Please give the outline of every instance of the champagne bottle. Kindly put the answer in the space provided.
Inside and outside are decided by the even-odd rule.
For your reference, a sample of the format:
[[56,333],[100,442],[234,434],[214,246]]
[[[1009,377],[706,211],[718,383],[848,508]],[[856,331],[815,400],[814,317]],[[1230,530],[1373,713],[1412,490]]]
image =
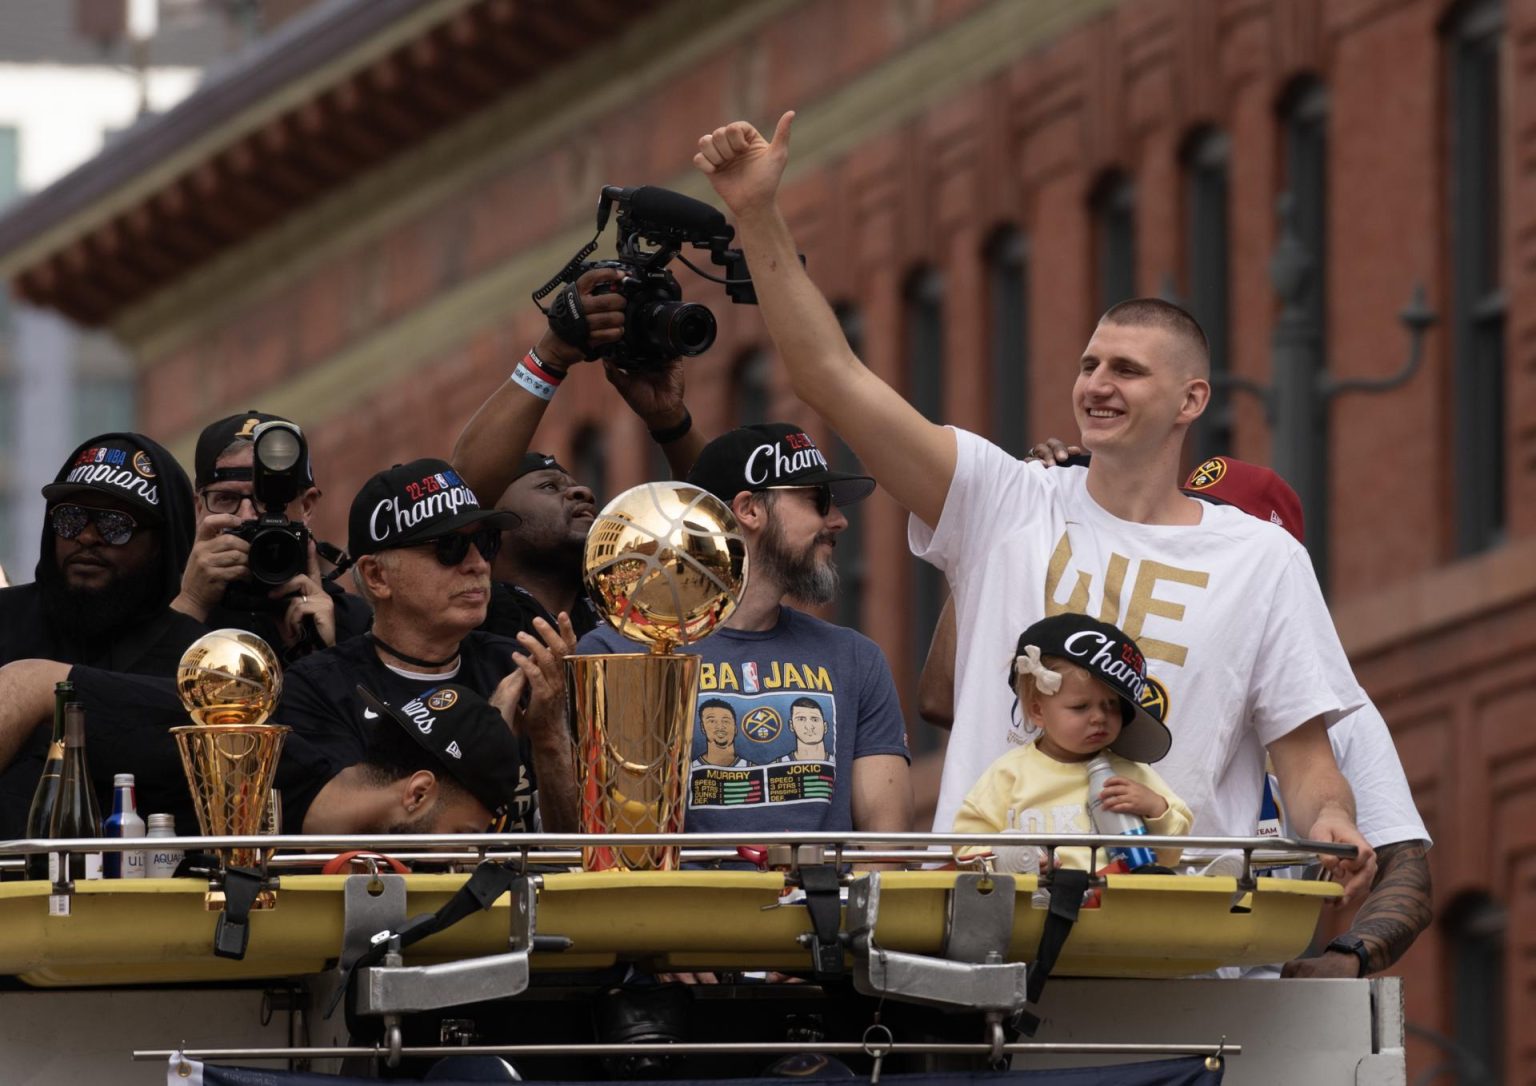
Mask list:
[[[84,744],[84,707],[78,702],[70,702],[65,709],[64,759],[57,800],[47,836],[54,839],[75,838],[99,838],[101,834],[101,815],[88,768]],[[68,854],[56,852],[50,854],[49,878],[56,883],[64,881],[63,860],[68,862],[67,874],[70,881],[102,878],[102,856],[101,852]]]
[[[47,753],[43,771],[33,797],[25,825],[25,837],[32,839],[48,837],[54,807],[57,799],[64,758],[64,729],[65,705],[74,699],[74,684],[64,680],[55,685],[55,706],[52,737]],[[26,857],[26,878],[31,879],[47,879],[49,872],[49,858],[47,854],[39,853]]]

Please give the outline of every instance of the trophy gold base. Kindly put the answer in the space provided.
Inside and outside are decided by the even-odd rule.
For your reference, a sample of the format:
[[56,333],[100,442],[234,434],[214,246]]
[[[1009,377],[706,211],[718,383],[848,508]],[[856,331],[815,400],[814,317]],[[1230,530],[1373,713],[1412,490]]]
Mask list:
[[[581,832],[638,834],[679,833],[683,829],[688,771],[700,662],[693,654],[652,653],[613,655],[575,655],[567,657],[570,718],[577,721],[577,769]],[[673,846],[583,848],[583,869],[590,871],[676,870],[679,865],[679,847]]]

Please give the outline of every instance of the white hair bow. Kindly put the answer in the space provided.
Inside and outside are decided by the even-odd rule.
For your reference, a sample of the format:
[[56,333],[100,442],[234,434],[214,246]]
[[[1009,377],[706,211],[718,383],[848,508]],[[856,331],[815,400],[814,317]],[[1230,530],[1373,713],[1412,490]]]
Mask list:
[[1029,674],[1035,677],[1036,687],[1043,696],[1053,696],[1060,690],[1063,675],[1049,669],[1042,663],[1039,646],[1026,645],[1024,654],[1017,656],[1015,660],[1016,674]]

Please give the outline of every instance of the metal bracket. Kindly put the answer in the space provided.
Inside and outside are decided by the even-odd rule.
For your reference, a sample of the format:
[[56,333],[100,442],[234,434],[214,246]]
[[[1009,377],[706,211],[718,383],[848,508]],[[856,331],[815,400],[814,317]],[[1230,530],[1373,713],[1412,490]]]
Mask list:
[[406,920],[406,883],[402,875],[376,873],[348,875],[343,887],[344,920],[342,948],[338,967],[343,974],[371,947],[374,937],[382,932],[398,930]]
[[880,875],[874,872],[854,882],[850,888],[846,923],[855,960],[854,985],[860,993],[939,1007],[1001,1012],[1010,1016],[1022,1011],[1026,1003],[1027,964],[1002,961],[1012,936],[1015,882],[1010,876],[959,875],[951,892],[944,946],[946,958],[883,950],[873,940],[879,912]]
[[531,879],[525,876],[516,880],[509,891],[512,899],[509,951],[505,953],[426,966],[385,965],[363,968],[358,972],[356,1010],[362,1015],[391,1015],[436,1009],[514,996],[528,989],[530,974],[529,958],[534,946],[535,918],[535,890]]

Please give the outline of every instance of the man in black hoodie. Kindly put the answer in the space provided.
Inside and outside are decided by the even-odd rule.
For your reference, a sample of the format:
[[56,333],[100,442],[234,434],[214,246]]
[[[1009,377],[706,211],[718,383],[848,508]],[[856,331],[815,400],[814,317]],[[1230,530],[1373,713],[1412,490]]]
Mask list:
[[193,539],[193,495],[185,473],[166,450],[141,434],[111,433],[88,440],[72,453],[54,481],[41,490],[48,502],[34,582],[0,590],[0,664],[30,657],[141,674],[171,675],[184,648],[205,630],[201,623],[170,609]]
[[[54,481],[42,489],[48,502],[35,582],[0,590],[0,665],[22,660],[87,665],[109,671],[171,678],[185,648],[207,628],[171,607],[193,539],[192,493],[188,478],[168,451],[139,433],[109,433],[88,440],[72,453]],[[0,755],[0,836],[19,836],[42,765],[48,734],[46,719],[38,719],[37,728],[21,740],[15,760]],[[99,757],[93,759],[96,775],[105,779],[108,798],[113,767]]]

